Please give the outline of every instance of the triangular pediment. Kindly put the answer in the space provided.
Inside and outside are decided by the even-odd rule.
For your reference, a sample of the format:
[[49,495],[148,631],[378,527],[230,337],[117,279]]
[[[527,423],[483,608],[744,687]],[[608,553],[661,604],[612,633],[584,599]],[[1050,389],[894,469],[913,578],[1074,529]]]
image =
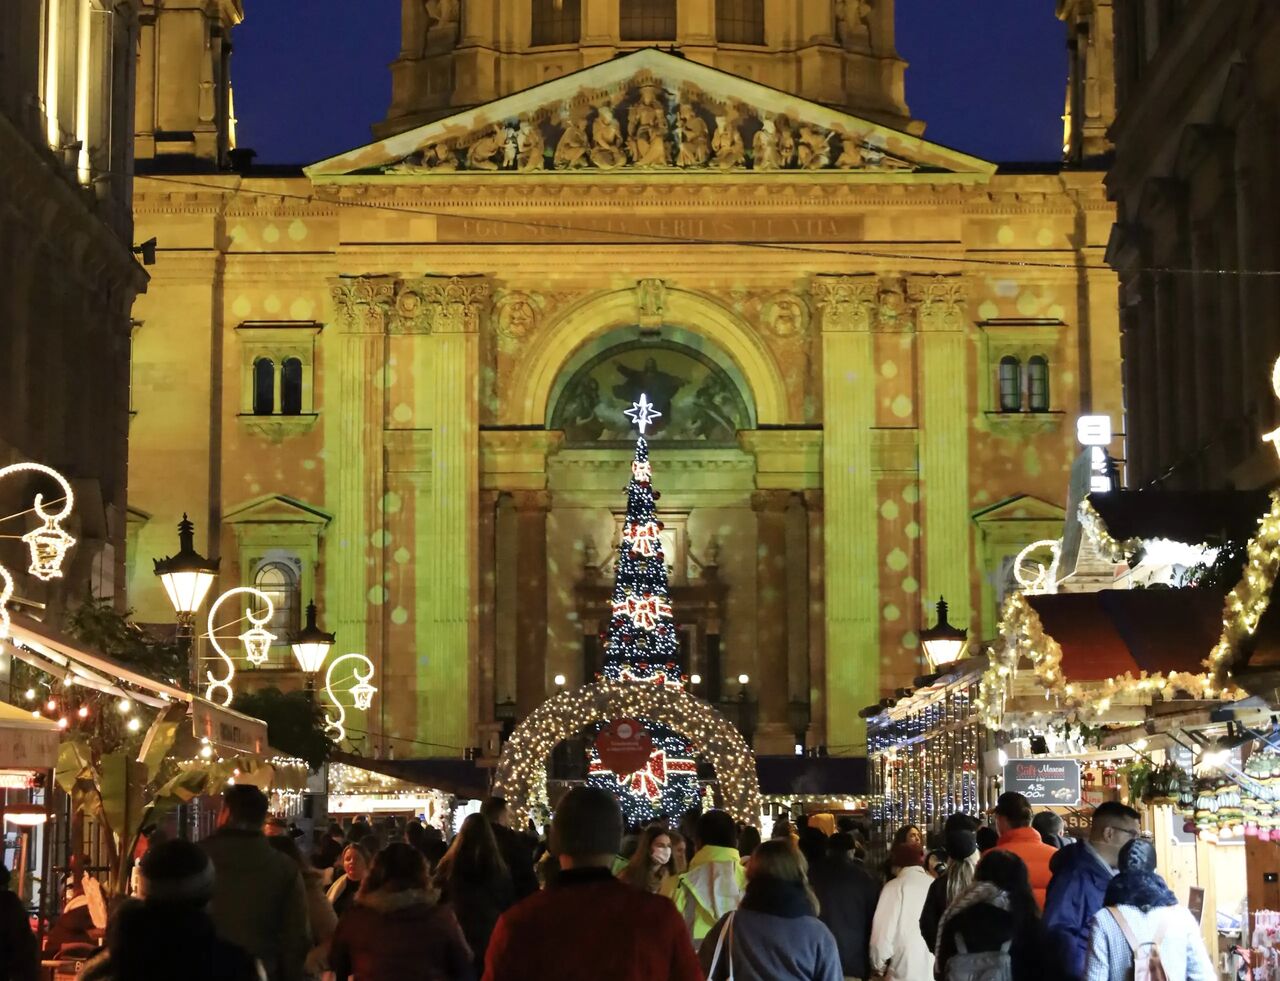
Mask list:
[[332,520],[332,515],[314,506],[284,495],[268,495],[245,503],[225,513],[223,518],[224,522],[234,525],[251,524],[307,524],[325,526]]
[[308,176],[485,174],[584,173],[630,170],[657,172],[701,171],[714,173],[789,172],[879,176],[906,173],[954,174],[983,180],[996,171],[994,164],[729,73],[654,49],[643,49],[307,166]]
[[1036,521],[1063,522],[1067,512],[1060,506],[1029,495],[1019,495],[1005,500],[974,513],[973,518],[976,523],[983,525],[1019,521]]

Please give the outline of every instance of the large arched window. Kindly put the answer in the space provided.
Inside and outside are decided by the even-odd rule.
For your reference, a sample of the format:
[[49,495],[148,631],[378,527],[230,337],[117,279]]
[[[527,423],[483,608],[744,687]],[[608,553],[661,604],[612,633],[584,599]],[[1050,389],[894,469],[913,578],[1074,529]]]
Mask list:
[[275,383],[275,363],[269,358],[263,357],[255,360],[253,367],[253,414],[258,415],[270,415],[274,413]]
[[1027,372],[1029,408],[1031,412],[1050,412],[1050,392],[1048,362],[1045,357],[1037,355],[1028,359]]
[[277,561],[263,564],[254,576],[254,586],[269,597],[273,605],[273,617],[265,627],[277,637],[277,644],[288,644],[292,636],[298,630],[299,595],[298,576],[287,563]]
[[302,402],[303,368],[301,360],[295,357],[284,359],[281,368],[281,413],[285,415],[298,415],[302,413]]
[[620,39],[626,41],[651,41],[676,40],[676,0],[620,0]]
[[998,377],[999,389],[999,408],[1001,412],[1020,412],[1022,407],[1021,388],[1021,366],[1019,360],[1012,356],[1005,356],[1000,360]]
[[728,43],[760,45],[765,44],[764,9],[764,0],[716,0],[716,33],[718,41]]
[[576,43],[580,40],[581,20],[580,0],[532,0],[531,11],[531,46],[544,46]]

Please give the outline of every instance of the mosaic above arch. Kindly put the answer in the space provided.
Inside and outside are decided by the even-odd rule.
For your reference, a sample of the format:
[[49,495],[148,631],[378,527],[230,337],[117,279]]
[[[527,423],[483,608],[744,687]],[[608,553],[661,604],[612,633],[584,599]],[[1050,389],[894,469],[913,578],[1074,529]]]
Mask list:
[[698,351],[671,342],[638,340],[608,348],[579,367],[561,391],[551,416],[551,427],[564,431],[566,445],[630,445],[635,427],[624,413],[643,391],[662,414],[649,432],[649,440],[677,444],[695,444],[703,446],[735,446],[737,431],[753,427],[747,402],[737,384],[723,368]]

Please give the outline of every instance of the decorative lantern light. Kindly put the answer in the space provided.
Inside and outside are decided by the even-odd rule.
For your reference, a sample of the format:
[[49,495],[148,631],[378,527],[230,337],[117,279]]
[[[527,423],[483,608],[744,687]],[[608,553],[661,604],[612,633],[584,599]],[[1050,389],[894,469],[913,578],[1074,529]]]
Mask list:
[[270,646],[277,637],[260,625],[254,625],[238,637],[246,649],[246,659],[255,666],[259,666],[268,660]]
[[308,603],[306,611],[306,626],[296,634],[292,642],[292,649],[300,668],[308,677],[308,685],[313,686],[315,676],[321,669],[336,638],[335,633],[325,632],[317,626],[317,609],[314,601]]
[[967,632],[950,624],[947,619],[948,605],[943,597],[937,603],[937,623],[932,627],[921,631],[920,638],[932,670],[939,671],[951,665],[959,659],[967,643]]
[[194,527],[185,512],[179,527],[180,549],[172,556],[154,561],[155,574],[160,578],[180,623],[189,626],[211,587],[218,570],[218,561],[208,559],[196,552],[193,543]]
[[31,555],[31,563],[28,571],[42,581],[47,581],[62,576],[61,567],[68,549],[76,543],[76,539],[65,532],[53,517],[46,516],[42,526],[22,536],[22,540],[28,545]]
[[365,681],[358,681],[351,689],[355,708],[362,711],[368,710],[371,706],[372,700],[377,691],[377,688]]

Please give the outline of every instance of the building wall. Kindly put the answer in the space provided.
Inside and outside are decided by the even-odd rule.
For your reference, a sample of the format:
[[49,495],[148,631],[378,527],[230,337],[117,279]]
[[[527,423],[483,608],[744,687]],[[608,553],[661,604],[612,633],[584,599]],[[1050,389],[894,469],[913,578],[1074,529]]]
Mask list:
[[[146,558],[169,553],[181,512],[199,515],[204,547],[247,581],[269,554],[294,556],[342,650],[364,650],[378,663],[380,693],[365,726],[399,755],[445,755],[492,742],[504,712],[524,713],[553,691],[555,674],[582,682],[594,582],[605,581],[631,453],[625,446],[577,445],[550,424],[559,390],[592,350],[653,335],[724,360],[751,403],[755,422],[725,446],[653,447],[654,482],[681,549],[686,618],[720,643],[719,693],[736,712],[739,673],[749,674],[759,750],[786,753],[797,736],[841,754],[862,751],[858,710],[923,672],[918,638],[940,593],[952,603],[952,620],[981,632],[990,621],[1000,567],[1064,501],[1077,412],[1120,413],[1114,280],[1100,256],[1114,216],[1096,173],[1000,175],[976,183],[942,174],[886,175],[619,172],[607,174],[549,172],[508,180],[467,173],[329,178],[212,177],[139,179],[135,193],[139,232],[161,242],[152,288],[139,303],[130,488],[135,506],[149,515],[131,543],[130,601],[145,620],[169,617]],[[1049,361],[1048,411],[998,412],[995,368],[1002,356]],[[304,361],[305,392],[297,414],[255,413],[250,386],[257,357]],[[641,244],[645,234],[695,239]]]
[[1280,352],[1279,295],[1280,236],[1265,216],[1276,213],[1275,168],[1280,69],[1271,55],[1280,36],[1280,15],[1268,4],[1216,2],[1190,4],[1130,2],[1115,4],[1118,115],[1112,131],[1116,153],[1106,183],[1119,212],[1107,259],[1120,275],[1127,419],[1128,483],[1183,488],[1266,485],[1274,480],[1275,459],[1259,437],[1277,424],[1277,406],[1269,368]]
[[[130,307],[147,278],[131,254],[132,72],[137,29],[135,4],[94,0],[14,0],[0,7],[0,269],[4,270],[0,317],[5,326],[0,344],[0,465],[31,460],[54,467],[70,479],[77,501],[66,528],[79,540],[60,579],[44,583],[23,574],[29,561],[13,540],[0,549],[5,565],[18,576],[16,596],[46,606],[53,622],[88,590],[123,604],[129,399]],[[56,487],[13,476],[0,489],[0,514],[25,513],[7,523],[6,534],[21,534],[33,526],[26,513],[36,492],[59,497]]]

